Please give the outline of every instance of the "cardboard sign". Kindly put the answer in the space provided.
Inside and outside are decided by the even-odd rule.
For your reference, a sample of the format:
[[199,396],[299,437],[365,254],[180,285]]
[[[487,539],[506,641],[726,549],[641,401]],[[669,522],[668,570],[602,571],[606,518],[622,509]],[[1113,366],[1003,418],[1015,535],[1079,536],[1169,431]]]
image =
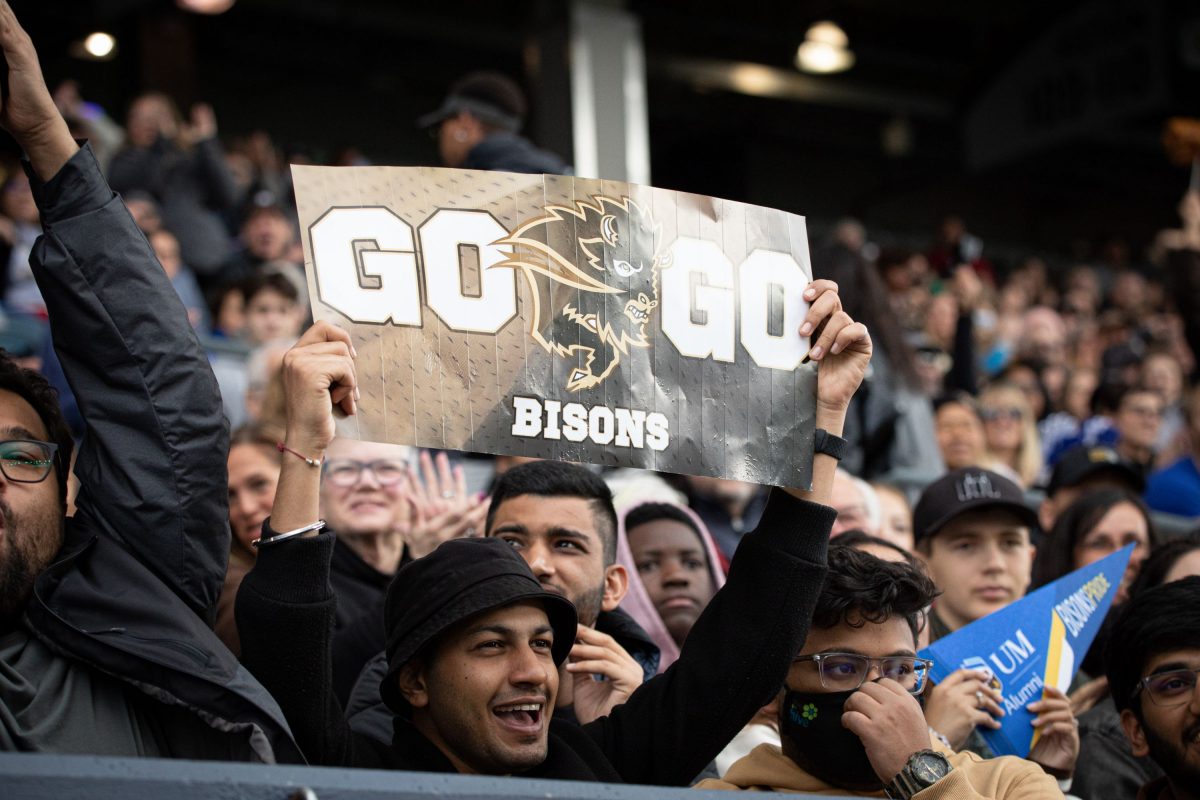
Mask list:
[[948,635],[920,652],[921,656],[935,661],[930,678],[939,683],[959,668],[987,671],[1000,685],[1005,713],[1000,730],[978,729],[994,754],[1026,757],[1036,741],[1032,720],[1036,717],[1025,706],[1042,698],[1044,687],[1051,686],[1066,691],[1098,631],[1124,575],[1134,545],[1128,547],[1042,587],[1015,602]]
[[740,203],[629,184],[569,177],[423,168],[328,168],[296,166],[293,173],[314,316],[347,327],[355,342],[361,398],[356,417],[340,422],[339,435],[420,446],[592,462],[801,487],[810,485],[816,367],[801,363],[810,343],[796,333],[808,309],[801,295],[811,276],[804,218]]

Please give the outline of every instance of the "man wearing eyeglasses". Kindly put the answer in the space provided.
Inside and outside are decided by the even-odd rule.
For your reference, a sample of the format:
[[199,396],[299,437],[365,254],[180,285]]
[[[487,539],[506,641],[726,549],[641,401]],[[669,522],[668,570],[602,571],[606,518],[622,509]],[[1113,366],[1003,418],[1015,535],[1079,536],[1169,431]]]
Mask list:
[[1138,795],[1139,800],[1195,800],[1200,797],[1200,688],[1196,685],[1200,667],[1200,577],[1191,577],[1137,593],[1118,613],[1106,652],[1107,675],[1113,699],[1121,713],[1121,724],[1135,757],[1150,756],[1163,771],[1164,776],[1143,786]]
[[808,637],[786,676],[779,703],[780,746],[762,744],[728,770],[722,781],[703,781],[696,788],[769,790],[817,794],[877,795],[883,789],[890,798],[1062,798],[1056,781],[1031,762],[1011,757],[984,760],[969,752],[954,753],[931,737],[919,700],[932,662],[916,657],[917,637],[926,609],[937,591],[922,571],[904,562],[888,562],[854,548],[833,544],[828,551],[829,571],[819,596]]
[[74,142],[45,85],[35,49],[7,3],[0,1],[0,48],[6,70],[0,85],[0,122],[28,156],[27,169],[44,230],[31,252],[31,266],[46,304],[55,347],[88,426],[74,469],[80,483],[73,516],[65,517],[72,446],[56,397],[44,378],[0,355],[0,750],[273,762],[303,760],[278,707],[211,630],[229,551],[225,470],[229,439],[215,380],[171,283],[119,197],[108,186],[90,149]]

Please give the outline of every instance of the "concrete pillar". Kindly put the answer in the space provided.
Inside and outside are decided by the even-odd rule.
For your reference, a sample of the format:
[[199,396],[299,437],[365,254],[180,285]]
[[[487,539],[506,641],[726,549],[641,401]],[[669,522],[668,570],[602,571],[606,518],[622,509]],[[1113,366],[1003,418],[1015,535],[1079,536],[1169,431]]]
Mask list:
[[572,0],[570,20],[570,47],[572,119],[575,172],[579,176],[650,184],[650,170],[646,75],[640,22],[634,14],[614,4],[597,0]]

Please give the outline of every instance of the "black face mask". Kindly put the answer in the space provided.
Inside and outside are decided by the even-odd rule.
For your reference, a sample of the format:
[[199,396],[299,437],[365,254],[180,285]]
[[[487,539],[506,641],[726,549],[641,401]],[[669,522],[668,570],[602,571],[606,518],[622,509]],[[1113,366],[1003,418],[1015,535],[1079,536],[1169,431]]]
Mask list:
[[871,764],[862,741],[841,723],[845,703],[854,692],[810,693],[788,690],[784,697],[780,712],[782,751],[810,775],[839,788],[858,791],[878,791],[884,786]]

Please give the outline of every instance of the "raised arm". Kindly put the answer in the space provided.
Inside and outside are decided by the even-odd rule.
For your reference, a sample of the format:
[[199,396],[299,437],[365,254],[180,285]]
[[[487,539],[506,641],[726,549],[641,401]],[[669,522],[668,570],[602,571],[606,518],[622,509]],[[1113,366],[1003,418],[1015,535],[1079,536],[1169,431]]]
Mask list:
[[212,618],[228,553],[225,470],[228,436],[214,379],[181,304],[147,242],[103,178],[89,147],[78,147],[47,90],[33,45],[7,3],[0,2],[0,45],[9,67],[0,120],[28,156],[32,187],[45,230],[32,251],[31,264],[48,309],[53,342],[88,427],[75,469],[81,484],[76,513],[125,546],[206,620]]
[[[741,539],[726,584],[714,597],[689,634],[679,659],[665,672],[634,691],[628,701],[585,728],[628,782],[686,786],[727,744],[780,687],[791,661],[805,640],[826,569],[825,551],[835,512],[828,506],[836,460],[824,454],[814,457],[812,491],[774,490],[757,529]],[[811,307],[800,335],[817,330],[809,357],[818,364],[816,426],[840,436],[848,402],[863,379],[871,352],[871,341],[863,324],[854,322],[843,311],[832,281],[814,282]]]
[[212,107],[207,104],[196,104],[191,111],[191,124],[188,129],[194,140],[194,154],[198,175],[203,183],[206,204],[213,209],[223,211],[233,208],[239,200],[239,190],[225,159],[217,134],[216,120]]
[[34,46],[29,36],[20,25],[8,3],[0,1],[0,44],[8,69],[7,84],[0,88],[0,123],[24,150],[37,176],[43,181],[49,181],[79,149],[69,132],[68,125],[59,112],[46,86]]
[[[329,576],[333,545],[332,533],[312,531],[288,540],[261,543],[255,566],[245,578],[238,592],[236,614],[244,664],[278,701],[302,750],[312,764],[366,766],[365,754],[355,752],[355,742],[333,688],[332,650],[335,602]],[[266,536],[300,530],[318,521],[321,462],[334,433],[333,409],[354,413],[356,387],[349,334],[326,322],[317,322],[284,357],[283,373],[287,399],[286,446],[293,451],[283,462]]]

